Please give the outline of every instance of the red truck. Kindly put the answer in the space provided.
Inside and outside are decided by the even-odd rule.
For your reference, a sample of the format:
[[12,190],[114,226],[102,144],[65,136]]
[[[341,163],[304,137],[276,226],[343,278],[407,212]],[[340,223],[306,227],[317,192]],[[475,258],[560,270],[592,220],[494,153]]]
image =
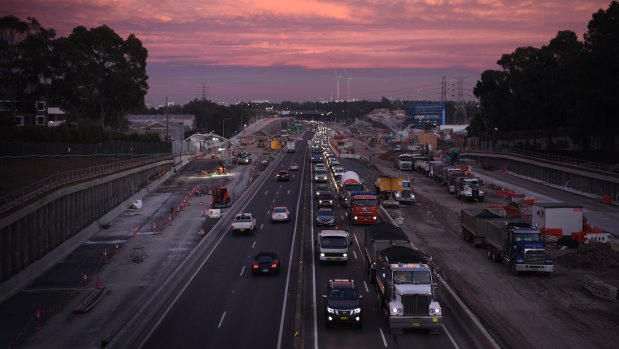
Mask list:
[[347,210],[348,217],[353,224],[375,224],[378,220],[378,196],[373,192],[350,192],[351,202]]

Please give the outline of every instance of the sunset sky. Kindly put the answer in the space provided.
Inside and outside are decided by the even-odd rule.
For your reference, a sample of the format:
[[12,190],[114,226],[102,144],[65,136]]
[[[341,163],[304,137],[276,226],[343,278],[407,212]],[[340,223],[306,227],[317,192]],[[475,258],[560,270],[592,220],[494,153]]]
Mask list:
[[281,0],[166,0],[150,1],[128,0],[1,0],[0,16],[36,17],[44,27],[56,29],[58,36],[67,36],[78,24],[90,28],[106,24],[124,38],[133,32],[148,50],[147,70],[150,89],[145,101],[153,105],[163,104],[166,97],[180,105],[203,95],[212,101],[234,103],[240,101],[265,100],[318,101],[338,98],[337,80],[339,75],[339,98],[378,99],[382,97],[440,100],[442,75],[448,77],[450,99],[456,99],[454,86],[458,77],[464,77],[464,98],[473,100],[472,89],[483,70],[499,68],[495,63],[503,54],[513,52],[518,46],[543,46],[561,30],[573,30],[581,40],[594,11],[608,8],[610,0]]

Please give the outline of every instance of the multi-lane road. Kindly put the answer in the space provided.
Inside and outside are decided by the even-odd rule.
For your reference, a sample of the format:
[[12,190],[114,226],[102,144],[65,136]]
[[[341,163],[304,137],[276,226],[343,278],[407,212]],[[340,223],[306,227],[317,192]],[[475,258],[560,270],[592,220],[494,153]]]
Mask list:
[[[294,153],[286,153],[276,160],[252,187],[247,199],[237,211],[253,213],[257,220],[257,232],[244,235],[233,235],[229,227],[223,227],[225,231],[204,255],[200,266],[182,286],[177,294],[161,314],[152,330],[142,342],[143,348],[245,348],[290,348],[296,340],[307,348],[388,348],[419,347],[432,348],[467,347],[456,342],[467,337],[449,315],[449,309],[445,308],[445,326],[439,335],[430,335],[425,331],[414,331],[392,336],[379,304],[376,291],[368,278],[363,258],[364,228],[349,225],[342,207],[335,207],[337,223],[353,233],[354,243],[348,264],[319,264],[316,259],[314,240],[319,228],[314,227],[316,204],[313,196],[312,167],[307,158],[310,133],[306,133]],[[355,279],[362,295],[364,316],[362,329],[344,325],[326,329],[324,325],[324,307],[322,295],[328,279]],[[261,251],[277,252],[282,262],[280,274],[271,276],[254,276],[249,269],[252,256]],[[375,174],[368,168],[356,160],[342,159],[344,168],[358,172],[368,182],[373,182]],[[292,219],[287,223],[272,223],[270,214],[273,206],[288,206]],[[301,164],[299,171],[291,171],[290,182],[276,182],[275,172],[287,168],[293,162]],[[335,193],[334,184],[330,179],[329,184]],[[302,318],[294,318],[298,314],[302,314]]]

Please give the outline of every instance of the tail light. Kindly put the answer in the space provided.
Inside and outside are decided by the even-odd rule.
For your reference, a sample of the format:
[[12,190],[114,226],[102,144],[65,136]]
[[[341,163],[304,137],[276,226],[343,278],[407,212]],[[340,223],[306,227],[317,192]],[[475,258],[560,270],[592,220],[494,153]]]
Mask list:
[[271,268],[273,268],[273,269],[277,267],[277,264],[273,263],[272,265],[271,263]]
[[259,265],[257,264],[253,264],[253,269],[258,269],[259,267]]

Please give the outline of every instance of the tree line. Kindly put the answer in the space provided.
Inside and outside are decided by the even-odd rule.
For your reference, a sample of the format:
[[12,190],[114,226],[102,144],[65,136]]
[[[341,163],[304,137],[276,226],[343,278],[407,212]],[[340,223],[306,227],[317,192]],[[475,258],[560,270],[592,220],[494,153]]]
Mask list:
[[619,122],[617,104],[619,100],[619,2],[612,0],[606,10],[601,9],[592,15],[582,42],[573,31],[560,31],[543,47],[520,47],[510,54],[504,54],[497,62],[501,69],[484,71],[473,90],[480,103],[480,109],[471,122],[469,128],[470,134],[476,136],[488,136],[504,134],[514,131],[552,130],[558,128],[567,128],[575,139],[601,135],[605,141],[604,149],[612,149],[614,136],[619,135]]
[[144,109],[144,97],[148,90],[146,68],[147,50],[142,45],[141,41],[132,33],[125,40],[106,25],[88,29],[82,26],[75,27],[69,36],[56,38],[56,30],[44,27],[34,18],[29,17],[25,21],[13,16],[0,17],[0,96],[8,100],[10,112],[0,117],[0,126],[11,126],[19,112],[33,111],[36,101],[45,101],[50,105],[57,106],[76,117],[77,123],[92,120],[101,127],[108,126],[121,130],[126,121],[123,117],[130,111]]

